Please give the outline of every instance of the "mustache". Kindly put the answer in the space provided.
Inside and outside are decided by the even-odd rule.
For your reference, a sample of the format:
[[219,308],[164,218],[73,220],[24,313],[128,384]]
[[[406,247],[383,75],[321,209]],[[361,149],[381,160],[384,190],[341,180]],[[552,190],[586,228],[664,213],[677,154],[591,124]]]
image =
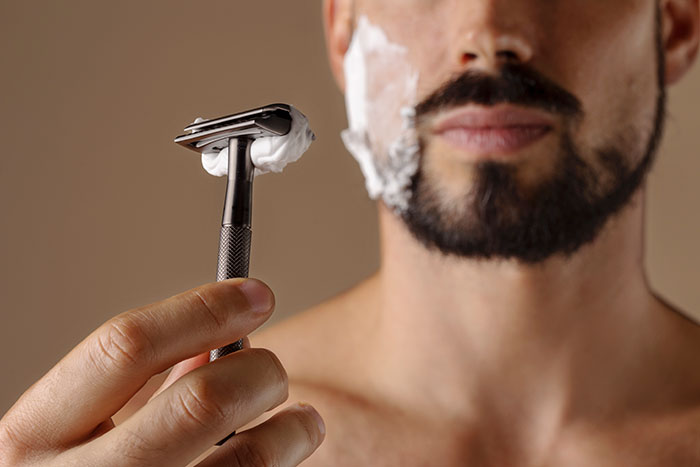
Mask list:
[[446,83],[416,106],[416,114],[418,118],[437,111],[470,104],[493,106],[500,104],[510,104],[541,109],[567,117],[579,118],[583,116],[582,102],[574,95],[556,83],[527,65],[521,64],[504,64],[496,76],[473,70],[469,70]]

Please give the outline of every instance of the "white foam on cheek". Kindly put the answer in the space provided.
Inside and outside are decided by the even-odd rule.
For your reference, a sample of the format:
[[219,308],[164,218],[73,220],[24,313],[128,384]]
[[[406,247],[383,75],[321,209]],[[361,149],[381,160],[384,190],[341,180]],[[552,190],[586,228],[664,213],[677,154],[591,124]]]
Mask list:
[[391,42],[381,28],[371,23],[365,15],[359,19],[344,62],[346,107],[349,127],[340,134],[347,148],[358,162],[365,177],[367,191],[372,199],[382,198],[388,206],[398,211],[406,210],[411,195],[410,185],[419,165],[419,147],[414,118],[419,74],[409,63],[407,48]]
[[[308,118],[295,108],[291,107],[292,125],[290,132],[286,136],[261,138],[254,141],[251,147],[251,158],[255,169],[255,175],[272,172],[279,173],[290,163],[297,161],[307,151],[311,144],[315,140],[315,136],[309,125]],[[212,175],[222,177],[228,175],[229,150],[226,148],[220,151],[208,152],[202,152],[202,165],[207,172]]]

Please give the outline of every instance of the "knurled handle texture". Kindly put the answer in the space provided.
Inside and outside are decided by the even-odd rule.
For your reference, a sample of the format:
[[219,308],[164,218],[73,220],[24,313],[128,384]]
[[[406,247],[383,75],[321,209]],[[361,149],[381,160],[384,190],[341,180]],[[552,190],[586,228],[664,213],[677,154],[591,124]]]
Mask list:
[[[247,227],[238,227],[229,225],[225,225],[221,227],[218,261],[217,276],[217,281],[221,281],[233,278],[247,278],[249,269],[252,230]],[[234,352],[242,349],[243,341],[241,340],[217,349],[210,351],[210,362]]]
[[252,231],[247,227],[235,227],[230,225],[226,225],[221,228],[218,260],[217,281],[221,281],[233,278],[248,278],[250,255]]

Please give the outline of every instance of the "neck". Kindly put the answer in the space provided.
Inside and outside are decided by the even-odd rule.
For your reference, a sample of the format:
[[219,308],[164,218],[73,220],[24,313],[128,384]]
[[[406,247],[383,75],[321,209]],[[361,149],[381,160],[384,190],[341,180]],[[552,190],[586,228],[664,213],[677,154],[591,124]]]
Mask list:
[[380,208],[382,266],[375,282],[379,303],[377,368],[392,368],[391,372],[380,377],[394,398],[433,413],[440,409],[468,417],[477,417],[479,412],[490,412],[487,417],[513,421],[514,411],[529,419],[528,411],[548,414],[549,421],[581,416],[594,407],[599,415],[603,404],[619,408],[617,397],[625,398],[623,380],[638,368],[642,349],[651,350],[659,323],[658,303],[647,287],[643,264],[643,196],[640,192],[626,209],[609,222],[593,243],[585,246],[570,258],[554,257],[538,265],[525,265],[512,261],[481,261],[447,257],[427,250],[409,234],[402,222],[384,207]]

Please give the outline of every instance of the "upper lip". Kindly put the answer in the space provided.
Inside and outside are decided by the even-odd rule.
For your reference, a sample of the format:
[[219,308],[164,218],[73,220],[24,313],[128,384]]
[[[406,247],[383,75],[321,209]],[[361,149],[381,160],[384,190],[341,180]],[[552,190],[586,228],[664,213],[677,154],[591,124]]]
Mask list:
[[510,127],[552,127],[554,123],[552,118],[542,111],[509,105],[499,105],[495,107],[480,107],[474,106],[464,107],[450,111],[438,118],[433,130],[438,133],[456,129],[471,129],[475,130],[494,129],[506,129]]

